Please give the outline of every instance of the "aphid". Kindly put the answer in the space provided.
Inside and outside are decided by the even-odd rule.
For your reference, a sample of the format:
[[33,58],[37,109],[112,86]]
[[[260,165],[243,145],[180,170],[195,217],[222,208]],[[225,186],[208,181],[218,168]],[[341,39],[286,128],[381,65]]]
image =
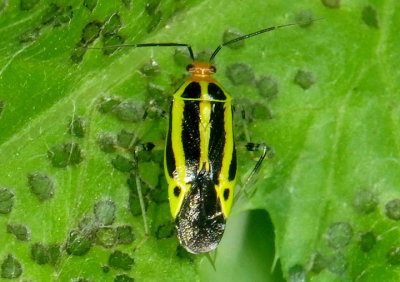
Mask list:
[[[224,89],[211,75],[215,73],[216,69],[211,63],[222,47],[267,32],[280,28],[297,25],[298,23],[266,28],[237,38],[224,43],[216,48],[208,62],[195,62],[191,46],[187,44],[175,43],[153,43],[131,44],[110,47],[186,47],[193,62],[186,67],[191,74],[175,93],[170,107],[169,118],[169,125],[165,148],[164,161],[165,174],[168,184],[168,191],[171,213],[174,218],[179,240],[182,246],[191,253],[206,253],[216,249],[223,235],[234,197],[234,189],[236,178],[237,162],[232,119],[233,115],[231,97]],[[248,151],[261,150],[262,153],[250,175],[247,182],[257,173],[270,148],[263,144],[248,143],[246,147]],[[140,183],[137,179],[139,196],[141,198]],[[143,202],[141,202],[143,215],[145,212]],[[148,229],[144,214],[146,232]]]

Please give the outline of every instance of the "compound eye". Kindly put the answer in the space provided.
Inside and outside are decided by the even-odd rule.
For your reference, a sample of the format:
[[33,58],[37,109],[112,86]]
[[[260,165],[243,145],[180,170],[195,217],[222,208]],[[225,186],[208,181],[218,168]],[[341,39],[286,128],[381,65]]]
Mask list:
[[186,70],[189,72],[193,72],[195,70],[195,66],[193,64],[189,64],[188,66],[187,64]]
[[211,73],[216,73],[216,71],[217,71],[215,66],[210,66],[209,70],[210,70]]

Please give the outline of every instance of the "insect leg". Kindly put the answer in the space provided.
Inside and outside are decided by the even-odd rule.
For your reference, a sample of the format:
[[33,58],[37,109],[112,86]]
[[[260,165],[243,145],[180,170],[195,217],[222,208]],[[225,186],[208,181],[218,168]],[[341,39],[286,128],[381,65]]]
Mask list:
[[146,214],[146,209],[144,201],[144,199],[142,191],[141,180],[139,174],[139,165],[138,156],[140,151],[149,151],[153,149],[154,145],[152,143],[148,143],[144,144],[140,144],[134,147],[133,154],[134,171],[136,182],[136,186],[139,200],[143,219],[144,224],[145,234],[147,237],[149,234],[149,229]]
[[144,238],[136,245],[135,250],[139,248],[146,242],[150,235],[149,226],[146,213],[146,207],[144,199],[143,191],[142,186],[142,180],[139,173],[139,158],[140,152],[156,150],[163,148],[161,142],[157,143],[147,142],[149,143],[145,143],[136,145],[132,151],[133,153],[133,162],[134,166],[133,173],[135,177],[136,190],[138,195],[141,212],[143,218],[145,234]]
[[[134,176],[137,195],[139,200],[140,208],[143,219],[145,234],[145,238],[138,244],[137,248],[145,242],[150,234],[149,230],[149,226],[146,214],[146,207],[144,199],[143,191],[142,186],[142,181],[139,172],[139,162],[140,164],[139,157],[141,152],[148,152],[153,150],[156,146],[156,144],[151,142],[143,143],[139,143],[139,132],[141,132],[142,124],[140,124],[129,144],[126,149],[131,152],[133,156],[133,170],[132,172]],[[151,102],[150,105],[146,108],[142,117],[142,121],[146,120],[151,109],[154,105]]]
[[[262,153],[257,162],[255,166],[248,177],[244,185],[245,187],[249,184],[250,184],[254,177],[259,171],[261,167],[261,165],[265,158],[266,157],[270,159],[274,157],[274,151],[271,147],[264,143],[257,144],[250,142],[245,145],[247,150],[252,152],[255,151],[261,151]],[[246,189],[245,192],[246,194]]]
[[[258,159],[254,167],[248,175],[246,180],[242,181],[243,184],[242,187],[235,196],[235,200],[238,199],[242,191],[247,197],[251,197],[254,192],[250,187],[257,173],[258,173],[265,158],[273,158],[274,152],[272,148],[265,143],[256,143],[251,141],[250,133],[248,129],[248,124],[252,119],[251,114],[246,113],[245,107],[239,103],[234,110],[238,113],[237,118],[237,122],[240,123],[244,140],[246,143],[239,144],[239,148],[241,147],[249,152],[252,159]],[[255,156],[254,152],[260,152],[261,154],[259,157]]]
[[242,187],[236,195],[235,200],[239,198],[241,194],[241,190],[249,199],[254,193],[256,189],[251,189],[249,188],[254,180],[256,175],[260,170],[262,164],[265,159],[265,158],[272,159],[274,156],[274,152],[273,148],[268,145],[264,143],[257,143],[249,142],[244,145],[245,149],[250,152],[261,152],[261,154],[256,163],[254,167],[249,174],[243,184]]

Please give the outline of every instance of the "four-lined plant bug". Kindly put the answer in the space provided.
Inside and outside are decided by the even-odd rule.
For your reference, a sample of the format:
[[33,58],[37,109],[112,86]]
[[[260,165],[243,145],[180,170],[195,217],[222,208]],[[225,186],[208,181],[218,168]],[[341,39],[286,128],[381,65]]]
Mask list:
[[[223,235],[228,217],[234,200],[234,189],[236,178],[237,162],[232,118],[233,114],[231,97],[224,89],[211,75],[216,72],[216,68],[212,65],[212,61],[223,47],[248,38],[281,28],[302,24],[300,22],[266,28],[234,39],[218,46],[212,54],[208,62],[195,62],[192,49],[189,44],[175,43],[151,43],[129,44],[114,46],[108,46],[103,48],[128,47],[186,47],[193,62],[187,66],[187,71],[191,74],[173,95],[169,115],[169,127],[165,146],[164,161],[165,174],[168,184],[168,191],[171,213],[174,219],[179,241],[186,250],[192,253],[206,253],[216,249]],[[260,150],[262,153],[246,182],[245,187],[258,171],[270,148],[264,144],[247,143],[246,147],[248,151]],[[146,235],[148,230],[143,200],[141,199],[142,212],[144,220]],[[137,176],[138,197],[142,198],[140,186],[140,181]],[[137,170],[137,154],[135,154],[135,165]]]

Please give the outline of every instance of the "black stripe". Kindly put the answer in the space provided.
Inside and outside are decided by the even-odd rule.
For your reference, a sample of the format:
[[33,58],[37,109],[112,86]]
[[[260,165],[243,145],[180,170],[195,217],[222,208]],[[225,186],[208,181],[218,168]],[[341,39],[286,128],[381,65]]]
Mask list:
[[234,180],[236,176],[237,166],[237,161],[235,145],[233,148],[232,157],[229,169],[229,175],[228,180],[230,181]]
[[199,101],[186,100],[184,102],[184,106],[182,128],[182,143],[185,156],[186,166],[188,173],[190,173],[197,170],[199,166],[200,154],[200,134],[199,130],[200,116],[200,111],[199,107],[200,103]]
[[183,98],[192,98],[190,99],[200,98],[201,96],[201,89],[200,84],[196,82],[193,82],[186,86],[186,87],[182,95],[180,96]]
[[223,153],[225,142],[225,132],[224,121],[225,103],[221,102],[211,102],[212,109],[210,119],[210,124],[211,128],[210,130],[209,151],[209,155],[208,155],[210,163],[213,181],[217,184],[219,183],[218,177],[220,173],[222,165]]
[[217,84],[211,83],[208,86],[208,93],[211,98],[211,99],[220,100],[226,100],[226,96],[221,88],[216,85]]
[[175,158],[173,153],[171,136],[172,128],[172,114],[173,102],[172,102],[170,107],[169,122],[168,132],[167,136],[166,145],[166,150],[165,155],[166,153],[166,160],[167,170],[170,177],[173,178],[173,173],[176,169],[176,167]]

